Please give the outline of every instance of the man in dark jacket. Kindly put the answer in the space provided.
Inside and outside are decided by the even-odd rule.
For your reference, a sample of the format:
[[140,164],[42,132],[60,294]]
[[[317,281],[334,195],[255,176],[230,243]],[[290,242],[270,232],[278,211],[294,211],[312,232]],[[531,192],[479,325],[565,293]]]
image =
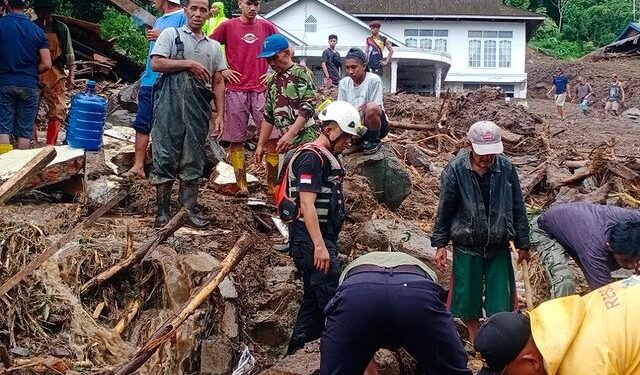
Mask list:
[[575,283],[574,276],[569,266],[569,257],[573,258],[581,268],[591,289],[596,289],[613,282],[611,271],[621,268],[635,269],[640,259],[640,210],[612,206],[583,203],[556,204],[531,222],[531,241],[535,246],[548,274],[551,285],[551,294],[553,298],[575,294]]
[[516,170],[508,158],[504,156],[499,127],[489,121],[481,121],[472,125],[467,135],[472,146],[471,150],[463,150],[452,160],[442,173],[439,207],[431,245],[437,248],[436,263],[441,270],[445,271],[447,259],[446,247],[451,240],[453,246],[453,266],[448,304],[454,316],[462,319],[468,327],[472,344],[479,325],[479,319],[483,317],[483,309],[489,316],[498,312],[514,310],[516,297],[514,274],[508,242],[513,239],[519,251],[518,261],[529,258],[529,230],[523,196]]

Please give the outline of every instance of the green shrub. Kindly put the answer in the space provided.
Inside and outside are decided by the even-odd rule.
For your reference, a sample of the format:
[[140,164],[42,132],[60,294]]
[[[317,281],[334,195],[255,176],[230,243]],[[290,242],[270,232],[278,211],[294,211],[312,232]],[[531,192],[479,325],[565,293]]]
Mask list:
[[127,55],[133,59],[141,63],[145,63],[149,52],[149,44],[146,38],[145,29],[136,25],[131,17],[120,12],[112,8],[108,8],[105,13],[105,17],[101,22],[101,29],[104,38],[109,39],[116,37],[116,48],[121,52]]

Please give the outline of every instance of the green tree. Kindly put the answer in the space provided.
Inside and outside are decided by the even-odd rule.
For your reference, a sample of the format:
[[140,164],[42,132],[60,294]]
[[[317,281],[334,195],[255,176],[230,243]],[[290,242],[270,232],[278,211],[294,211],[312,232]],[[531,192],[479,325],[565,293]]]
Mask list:
[[149,45],[145,35],[145,29],[135,24],[132,17],[112,8],[109,8],[105,11],[104,18],[100,24],[102,32],[104,38],[108,39],[116,37],[116,47],[122,52],[128,55],[142,64],[146,61],[149,50]]
[[530,0],[504,0],[504,4],[513,7],[525,10],[529,10],[531,5]]

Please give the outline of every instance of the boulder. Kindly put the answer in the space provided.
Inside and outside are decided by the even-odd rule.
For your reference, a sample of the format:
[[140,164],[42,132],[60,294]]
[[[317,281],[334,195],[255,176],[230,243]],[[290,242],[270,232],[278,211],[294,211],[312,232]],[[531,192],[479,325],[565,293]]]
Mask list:
[[410,176],[405,167],[403,162],[398,159],[393,152],[389,150],[385,145],[376,153],[371,155],[367,155],[360,153],[349,155],[345,157],[345,162],[348,173],[355,173],[366,177],[370,184],[377,200],[391,209],[397,209],[411,192],[412,186]]
[[117,97],[118,101],[118,106],[132,113],[136,113],[138,110],[138,104],[137,97],[140,86],[140,81],[138,81],[120,90]]
[[408,145],[405,150],[405,159],[408,164],[413,166],[417,168],[422,168],[426,171],[431,171],[431,158],[425,153],[421,150],[415,145]]
[[[306,344],[304,348],[289,356],[286,356],[272,367],[262,372],[260,375],[315,375],[319,374],[320,360],[320,341],[318,340]],[[401,360],[397,354],[389,350],[381,349],[374,355],[374,360],[378,368],[379,375],[395,375],[402,374],[405,367],[400,361]]]
[[231,373],[234,353],[231,341],[229,339],[221,337],[209,340],[202,340],[200,356],[200,374],[205,375],[226,375]]
[[135,111],[132,113],[125,109],[118,109],[107,116],[107,122],[111,123],[113,127],[122,126],[127,127],[131,127],[136,117]]

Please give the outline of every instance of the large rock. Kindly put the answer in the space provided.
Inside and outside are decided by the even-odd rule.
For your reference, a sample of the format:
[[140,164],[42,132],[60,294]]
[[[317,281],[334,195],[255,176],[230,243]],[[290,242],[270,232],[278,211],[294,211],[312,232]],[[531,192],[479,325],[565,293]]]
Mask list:
[[349,173],[357,173],[367,178],[370,183],[376,199],[391,209],[397,209],[411,192],[412,186],[410,176],[402,162],[396,157],[394,153],[384,146],[376,153],[371,155],[367,155],[360,153],[353,154],[345,157],[345,162]]
[[431,171],[431,158],[425,153],[416,145],[408,145],[405,150],[405,158],[407,163],[417,168],[422,168],[426,171]]
[[231,341],[226,338],[216,338],[211,340],[204,340],[201,345],[200,362],[200,374],[205,375],[226,375],[231,373],[234,353]]
[[[259,375],[315,375],[319,374],[320,360],[320,341],[319,340],[306,344],[304,348],[289,356],[285,357],[269,369],[264,371]],[[380,375],[397,375],[402,374],[404,366],[400,363],[400,358],[393,352],[385,349],[381,349],[375,354],[374,358]]]
[[622,113],[622,115],[631,119],[632,120],[636,121],[640,121],[640,109],[636,108],[629,108],[629,109]]
[[107,122],[111,123],[113,127],[122,126],[127,127],[131,127],[136,117],[135,112],[130,112],[125,109],[118,109],[112,113],[107,116]]
[[117,97],[118,101],[118,106],[132,113],[136,113],[138,110],[138,106],[137,97],[140,86],[140,81],[138,81],[120,90]]

